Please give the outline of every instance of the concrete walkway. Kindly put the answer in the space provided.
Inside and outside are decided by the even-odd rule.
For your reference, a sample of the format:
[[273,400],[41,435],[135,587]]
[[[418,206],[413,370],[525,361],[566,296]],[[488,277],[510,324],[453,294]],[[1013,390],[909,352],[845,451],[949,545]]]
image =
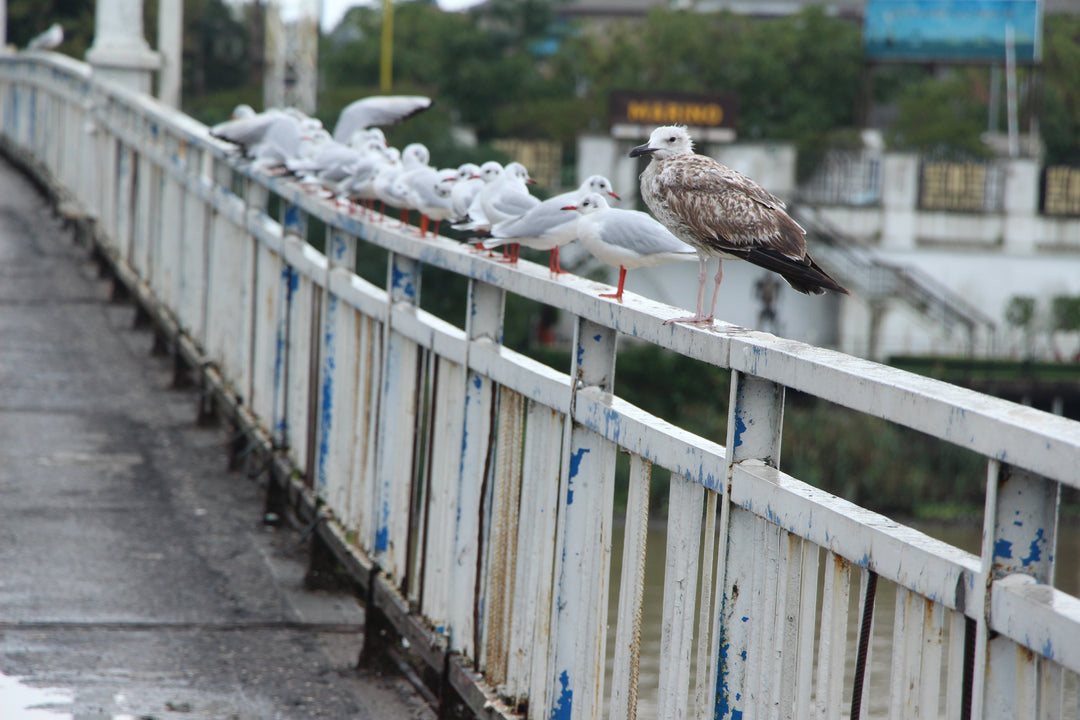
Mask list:
[[293,530],[264,527],[262,490],[244,474],[226,472],[226,429],[196,427],[196,395],[171,388],[171,360],[151,355],[152,331],[134,328],[134,307],[109,300],[111,284],[100,279],[86,249],[75,245],[28,182],[0,160],[0,718],[95,718],[185,719],[416,718],[433,716],[404,680],[356,671],[364,613],[352,597],[303,590],[306,550]]

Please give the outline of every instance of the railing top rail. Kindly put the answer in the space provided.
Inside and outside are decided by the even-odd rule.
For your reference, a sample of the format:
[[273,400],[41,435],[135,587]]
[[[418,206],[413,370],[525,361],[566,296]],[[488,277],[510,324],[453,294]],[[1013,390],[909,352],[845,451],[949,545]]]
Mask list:
[[[110,84],[106,91],[122,104],[169,128],[171,132],[229,162],[234,170],[338,230],[395,252],[555,307],[605,327],[719,367],[751,374],[845,407],[931,435],[999,461],[1019,466],[1070,486],[1080,488],[1080,423],[1035,409],[834,351],[720,322],[709,328],[681,324],[663,325],[663,321],[686,313],[681,309],[628,293],[620,303],[597,296],[606,286],[576,275],[552,280],[546,268],[523,260],[514,269],[471,253],[467,247],[447,239],[424,239],[372,227],[307,193],[289,179],[269,177],[227,151],[227,146],[209,136],[206,126],[151,99]],[[49,54],[47,59],[54,67],[87,76],[81,64]],[[151,138],[128,135],[124,140],[136,145],[150,145]],[[6,66],[19,61],[17,56],[0,59]]]

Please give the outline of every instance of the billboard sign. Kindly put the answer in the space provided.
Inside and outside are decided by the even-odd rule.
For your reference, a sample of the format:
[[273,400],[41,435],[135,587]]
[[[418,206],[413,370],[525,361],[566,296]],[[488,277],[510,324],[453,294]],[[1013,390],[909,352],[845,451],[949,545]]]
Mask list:
[[1040,59],[1041,12],[1038,0],[866,0],[863,34],[865,54],[871,60],[950,62],[1005,62],[1007,29],[1012,29],[1016,61],[1020,63],[1034,63]]
[[650,92],[616,91],[609,96],[609,118],[615,137],[633,138],[641,136],[645,127],[644,137],[655,127],[676,124],[688,126],[698,139],[724,141],[733,140],[737,114],[737,102],[734,97],[726,95],[708,95],[672,92]]

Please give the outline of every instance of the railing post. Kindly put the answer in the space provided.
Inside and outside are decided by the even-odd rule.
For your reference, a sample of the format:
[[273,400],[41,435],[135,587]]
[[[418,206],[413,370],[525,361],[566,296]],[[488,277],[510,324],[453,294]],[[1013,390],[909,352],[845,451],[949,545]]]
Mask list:
[[328,262],[327,275],[323,289],[323,322],[319,354],[319,383],[316,445],[318,449],[316,467],[315,488],[321,498],[327,487],[327,469],[330,448],[329,441],[333,420],[333,406],[335,371],[338,362],[336,330],[338,322],[339,300],[330,290],[330,276],[339,268],[351,273],[356,268],[357,239],[329,226],[326,233],[326,255]]
[[732,534],[730,495],[733,468],[736,464],[750,460],[760,461],[772,467],[779,467],[785,391],[784,386],[733,369],[731,376],[726,442],[727,476],[722,497],[719,535],[721,541],[716,582],[717,628],[712,637],[715,692],[714,717],[721,720],[739,717],[752,702],[747,686],[745,668],[749,654],[762,651],[751,644],[752,622],[743,621],[753,615],[751,588],[754,566],[757,561],[753,554],[761,548],[745,547],[757,535],[751,532],[747,538],[745,528]]
[[388,259],[388,275],[389,303],[384,328],[383,379],[379,409],[376,469],[373,548],[376,562],[392,581],[399,579],[408,543],[409,499],[413,482],[414,438],[416,414],[417,347],[415,343],[392,329],[392,319],[395,306],[419,306],[422,264],[417,260],[392,252]]
[[547,691],[548,717],[557,720],[575,720],[600,717],[602,709],[613,496],[616,447],[597,433],[573,422],[574,398],[581,389],[593,388],[610,393],[614,380],[616,345],[616,331],[578,317],[573,354],[571,416],[567,425],[568,441],[564,442],[554,574],[555,584],[550,634],[556,644],[552,650]]
[[986,578],[986,596],[976,629],[971,718],[1007,718],[1027,716],[1037,706],[1043,668],[1037,657],[1022,652],[1017,643],[1003,636],[990,637],[988,629],[991,587],[994,582],[1013,574],[1025,574],[1042,584],[1053,585],[1060,490],[1058,483],[997,460],[989,462],[982,550],[982,568]]
[[[477,622],[476,595],[481,557],[481,508],[485,501],[485,487],[489,472],[488,461],[496,400],[493,382],[470,368],[466,375],[463,433],[458,482],[458,509],[454,534],[449,619],[451,649],[471,658],[479,656],[479,629],[483,624]],[[479,342],[497,344],[502,342],[505,290],[472,278],[469,283],[466,329],[466,335],[471,344]]]
[[[282,448],[288,448],[292,440],[289,424],[289,377],[294,370],[290,365],[290,339],[293,300],[299,281],[296,271],[286,260],[282,252],[281,291],[282,305],[276,334],[273,385],[273,406],[272,431],[275,442]],[[283,240],[289,235],[295,236],[303,242],[307,234],[307,216],[298,206],[293,205],[282,199],[279,211]]]

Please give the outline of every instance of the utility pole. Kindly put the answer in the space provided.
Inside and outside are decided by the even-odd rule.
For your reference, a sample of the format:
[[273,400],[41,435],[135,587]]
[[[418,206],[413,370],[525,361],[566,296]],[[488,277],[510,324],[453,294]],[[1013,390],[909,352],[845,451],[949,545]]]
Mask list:
[[295,107],[306,113],[314,113],[316,107],[318,78],[317,68],[320,7],[320,0],[270,0],[265,7],[265,45],[264,106],[269,107]]
[[393,0],[383,0],[382,8],[380,73],[380,89],[384,92],[389,92],[392,86],[393,44],[393,26],[394,4]]

